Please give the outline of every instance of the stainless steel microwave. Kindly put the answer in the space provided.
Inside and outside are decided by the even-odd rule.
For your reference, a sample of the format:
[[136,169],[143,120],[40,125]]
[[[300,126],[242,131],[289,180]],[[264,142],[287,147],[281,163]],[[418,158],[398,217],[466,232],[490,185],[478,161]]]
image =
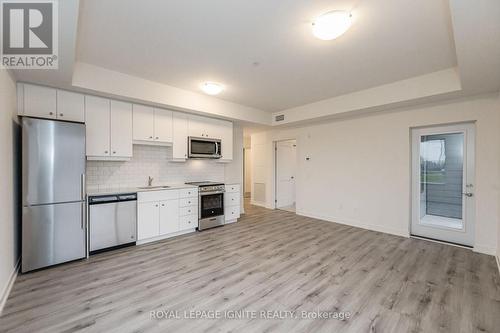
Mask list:
[[188,137],[188,158],[202,158],[217,159],[221,158],[221,140],[219,139],[204,138],[198,137]]

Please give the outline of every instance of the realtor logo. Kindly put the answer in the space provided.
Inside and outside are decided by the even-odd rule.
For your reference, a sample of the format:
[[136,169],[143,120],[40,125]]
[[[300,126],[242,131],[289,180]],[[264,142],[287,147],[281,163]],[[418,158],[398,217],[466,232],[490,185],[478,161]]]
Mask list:
[[11,0],[1,0],[1,16],[2,20],[1,29],[2,43],[1,62],[4,67],[16,69],[58,69],[58,63],[57,4],[57,0],[33,0],[29,1]]

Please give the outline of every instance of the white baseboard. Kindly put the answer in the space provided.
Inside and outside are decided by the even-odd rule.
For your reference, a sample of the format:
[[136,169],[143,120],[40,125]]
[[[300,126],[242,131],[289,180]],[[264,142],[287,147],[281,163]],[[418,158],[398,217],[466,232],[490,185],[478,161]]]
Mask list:
[[169,234],[154,237],[146,239],[144,239],[136,241],[136,245],[141,245],[158,241],[174,237],[179,236],[190,233],[192,233],[196,232],[196,228],[191,228],[193,229],[189,229]]
[[315,214],[309,212],[303,211],[297,211],[295,214],[303,216],[322,220],[335,223],[351,226],[368,230],[380,232],[384,233],[403,237],[408,238],[409,236],[409,231],[400,230],[389,228],[383,227],[376,225],[368,224],[357,221],[349,221],[337,218]]
[[496,256],[496,249],[495,247],[479,245],[474,245],[473,250],[475,252],[476,252],[484,254]]
[[7,284],[2,292],[0,300],[0,315],[2,314],[3,310],[8,298],[18,274],[20,266],[21,261],[20,258],[19,258],[15,266],[15,267],[10,276]]
[[261,203],[251,200],[251,205],[259,206],[260,207],[267,208],[265,203]]

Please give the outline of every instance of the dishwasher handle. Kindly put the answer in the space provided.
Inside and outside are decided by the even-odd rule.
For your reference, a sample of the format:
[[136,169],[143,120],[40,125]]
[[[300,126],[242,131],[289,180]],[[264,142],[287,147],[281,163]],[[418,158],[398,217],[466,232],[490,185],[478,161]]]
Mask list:
[[137,199],[137,194],[135,193],[128,193],[126,194],[108,195],[94,196],[90,196],[89,199],[89,205],[104,204],[121,202],[130,201],[136,201]]
[[96,196],[94,197],[89,197],[89,205],[103,204],[110,203],[114,203],[119,201],[119,200],[118,196]]

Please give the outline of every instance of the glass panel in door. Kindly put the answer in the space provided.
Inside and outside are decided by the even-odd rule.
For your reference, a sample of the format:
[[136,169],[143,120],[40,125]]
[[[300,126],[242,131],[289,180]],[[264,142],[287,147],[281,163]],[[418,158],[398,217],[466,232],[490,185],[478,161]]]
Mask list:
[[423,224],[427,224],[445,228],[463,229],[463,206],[462,189],[463,185],[464,141],[464,133],[445,134],[427,135],[421,136],[420,149],[420,222]]

